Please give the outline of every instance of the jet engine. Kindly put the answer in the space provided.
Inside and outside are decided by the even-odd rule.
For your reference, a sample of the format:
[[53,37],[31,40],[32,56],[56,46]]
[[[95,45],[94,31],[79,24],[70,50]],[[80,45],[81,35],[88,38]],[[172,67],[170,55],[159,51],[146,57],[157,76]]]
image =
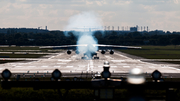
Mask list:
[[107,51],[103,50],[101,52],[102,54],[106,54],[104,53]]
[[110,54],[114,54],[114,51],[112,50],[111,49]]
[[74,52],[77,54],[81,53],[77,50]]
[[67,50],[67,54],[71,54],[71,51],[69,50]]

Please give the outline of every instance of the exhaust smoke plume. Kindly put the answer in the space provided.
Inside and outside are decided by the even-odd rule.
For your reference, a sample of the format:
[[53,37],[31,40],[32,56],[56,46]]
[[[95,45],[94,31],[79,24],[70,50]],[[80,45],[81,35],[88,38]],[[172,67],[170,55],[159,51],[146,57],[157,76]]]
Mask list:
[[[98,47],[91,46],[94,44],[98,44],[98,43],[97,39],[93,36],[94,32],[93,30],[97,28],[98,27],[99,29],[102,25],[102,22],[98,15],[96,13],[92,12],[83,12],[81,13],[73,16],[69,19],[68,26],[64,29],[67,30],[76,30],[72,32],[74,33],[73,34],[77,37],[78,41],[77,40],[77,45],[82,45],[87,44],[87,47],[78,46],[76,50],[80,52],[81,53],[87,52],[86,53],[87,55],[91,57],[91,53],[93,53],[97,51],[98,49]],[[67,35],[66,32],[65,34]]]

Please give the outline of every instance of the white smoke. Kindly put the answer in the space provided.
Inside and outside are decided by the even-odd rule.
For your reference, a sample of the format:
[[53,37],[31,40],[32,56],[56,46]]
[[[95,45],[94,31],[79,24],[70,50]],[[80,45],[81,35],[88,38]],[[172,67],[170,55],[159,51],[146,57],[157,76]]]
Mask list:
[[102,25],[102,22],[100,18],[97,13],[91,12],[83,12],[81,13],[80,13],[71,17],[69,20],[68,25],[65,29],[66,30],[76,30],[72,32],[74,33],[73,34],[77,37],[78,41],[77,40],[77,45],[81,45],[86,44],[91,47],[83,47],[81,46],[77,47],[77,50],[82,53],[83,52],[89,52],[85,54],[88,54],[90,57],[90,54],[97,51],[99,49],[96,47],[92,47],[93,43],[94,44],[98,44],[98,43],[97,39],[93,36],[94,32],[93,30],[98,27],[99,29]]
[[87,29],[87,27],[92,28],[90,27],[95,27],[99,26],[98,27],[102,26],[102,22],[99,16],[99,15],[94,12],[90,11],[92,12],[83,12],[78,14],[71,17],[70,18],[68,24],[68,26],[64,29],[69,30],[71,30],[77,28],[82,28],[86,27]]

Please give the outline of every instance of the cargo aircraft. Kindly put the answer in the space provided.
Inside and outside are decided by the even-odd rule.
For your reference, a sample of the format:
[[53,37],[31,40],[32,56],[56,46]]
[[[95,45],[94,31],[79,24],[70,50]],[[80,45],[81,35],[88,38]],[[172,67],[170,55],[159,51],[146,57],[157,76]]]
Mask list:
[[[67,50],[67,54],[71,55],[70,54],[72,53],[73,49],[77,55],[78,54],[83,53],[84,57],[83,55],[82,59],[90,59],[94,58],[95,59],[99,59],[99,57],[97,57],[97,51],[101,51],[102,54],[106,54],[104,53],[109,52],[110,54],[114,54],[114,49],[140,49],[141,47],[128,46],[112,45],[96,44],[80,44],[76,45],[70,45],[54,46],[48,46],[40,47],[38,48],[45,49],[65,49]],[[91,29],[96,29],[94,28],[88,28],[89,29],[89,32],[91,32]],[[84,29],[85,32],[85,29],[88,29],[86,28],[75,28],[78,29]],[[79,51],[80,50],[82,51]]]
[[[42,49],[67,49],[67,54],[69,54],[69,56],[72,52],[74,50],[76,54],[84,53],[84,57],[83,55],[82,59],[88,59],[86,58],[91,59],[94,57],[94,59],[99,59],[99,57],[97,57],[97,51],[101,51],[101,54],[105,54],[107,52],[111,53],[109,54],[114,54],[114,49],[140,49],[141,47],[126,46],[112,45],[95,44],[94,44],[82,44],[78,45],[70,45],[54,46],[49,46],[39,47]],[[86,49],[80,52],[77,47],[87,47],[83,49]],[[93,50],[96,46],[98,50]]]

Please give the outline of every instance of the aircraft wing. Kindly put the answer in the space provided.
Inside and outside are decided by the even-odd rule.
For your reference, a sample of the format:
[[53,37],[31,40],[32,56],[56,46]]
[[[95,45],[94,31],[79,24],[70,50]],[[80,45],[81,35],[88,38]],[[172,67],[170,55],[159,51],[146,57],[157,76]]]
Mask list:
[[67,49],[72,50],[70,49],[75,50],[77,46],[78,47],[86,47],[88,45],[86,44],[83,44],[79,45],[69,45],[55,46],[46,46],[40,47],[38,48],[45,49]]
[[100,49],[98,50],[107,49],[141,49],[141,47],[128,46],[114,45],[109,45],[97,44],[93,44],[94,48],[96,46]]

